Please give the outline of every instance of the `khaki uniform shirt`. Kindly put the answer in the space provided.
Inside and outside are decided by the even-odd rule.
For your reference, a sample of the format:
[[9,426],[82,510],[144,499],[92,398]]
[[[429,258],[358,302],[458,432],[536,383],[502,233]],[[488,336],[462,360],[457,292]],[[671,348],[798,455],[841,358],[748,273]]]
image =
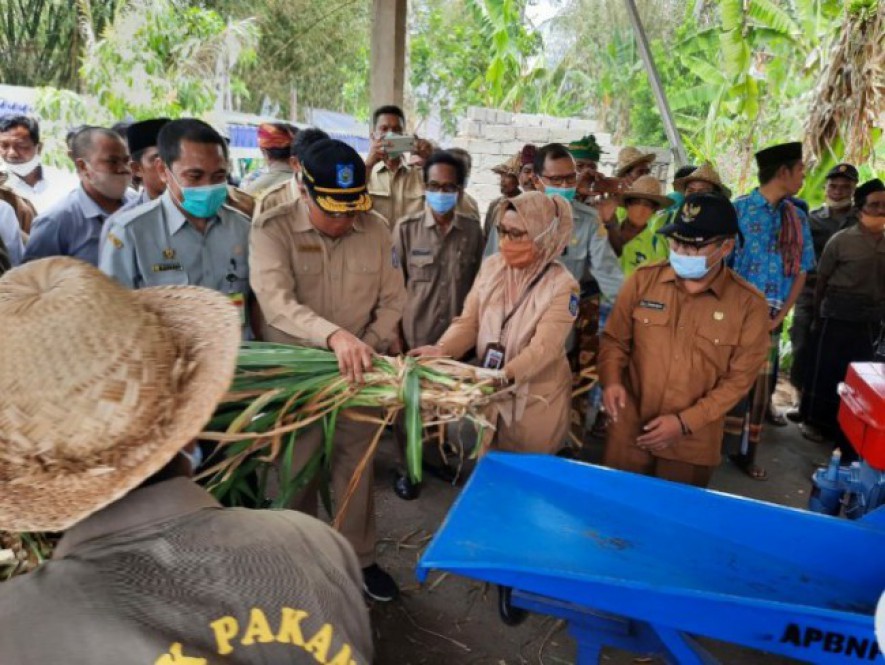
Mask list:
[[300,190],[294,177],[293,177],[284,182],[264,190],[262,193],[255,198],[255,206],[252,220],[256,222],[262,214],[280,205],[300,199]]
[[254,197],[258,197],[265,191],[270,188],[277,186],[289,180],[293,177],[293,171],[288,162],[274,162],[269,165],[267,169],[254,178],[242,184],[241,187],[242,191]]
[[228,185],[228,195],[226,203],[229,206],[239,211],[248,218],[252,218],[255,206],[255,199],[251,195],[236,187]]
[[477,219],[455,214],[447,233],[443,235],[429,209],[423,213],[404,218],[397,224],[393,240],[404,274],[408,296],[403,317],[402,327],[407,349],[435,343],[462,309],[482,261],[483,241],[482,232]]
[[369,665],[374,657],[369,618],[361,592],[361,572],[349,543],[327,526],[299,512],[222,508],[210,495],[187,478],[177,478],[136,490],[73,527],[62,538],[51,560],[33,573],[4,582],[0,602],[0,649],[3,665],[86,665],[136,663],[151,665],[206,665],[224,662],[233,665],[263,665],[268,663]]
[[382,160],[372,168],[368,180],[368,190],[373,202],[373,210],[384,218],[391,230],[395,227],[396,222],[403,217],[421,213],[424,208],[424,187],[423,170],[418,167],[411,167],[401,161],[395,172],[390,170]]
[[327,348],[327,339],[342,327],[379,351],[384,351],[396,334],[396,329],[402,316],[406,295],[398,259],[392,245],[390,232],[381,218],[372,212],[358,215],[350,232],[338,239],[325,236],[311,224],[306,203],[300,200],[268,211],[258,219],[251,232],[251,262],[250,281],[268,324],[263,340]]
[[866,321],[879,321],[885,314],[885,235],[871,233],[858,224],[835,234],[827,244],[818,266],[818,275],[827,282],[823,298],[821,316],[845,320]]
[[673,446],[657,453],[659,457],[701,465],[718,465],[725,414],[750,390],[767,355],[769,347],[769,322],[768,307],[762,294],[729,269],[723,269],[706,291],[696,294],[686,292],[667,261],[641,266],[625,283],[616,301],[602,337],[598,368],[602,386],[621,384],[626,387],[628,405],[609,432],[609,445],[634,445],[642,426],[660,415],[679,414],[691,433]]
[[455,209],[456,213],[468,217],[476,219],[478,222],[482,219],[477,201],[471,195],[466,192],[464,192]]

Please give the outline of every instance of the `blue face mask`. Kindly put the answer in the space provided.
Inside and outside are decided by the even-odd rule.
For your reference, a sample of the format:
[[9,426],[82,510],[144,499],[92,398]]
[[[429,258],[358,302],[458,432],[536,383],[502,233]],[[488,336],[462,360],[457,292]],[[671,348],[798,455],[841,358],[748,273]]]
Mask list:
[[571,203],[574,200],[576,195],[576,187],[571,187],[567,188],[563,187],[546,186],[545,184],[545,193],[549,196],[557,195],[561,196]]
[[451,211],[457,205],[458,199],[458,193],[432,192],[427,191],[425,195],[426,200],[431,209],[438,214],[445,214]]
[[710,269],[707,265],[707,256],[693,256],[680,254],[671,250],[669,258],[671,266],[679,277],[684,279],[695,280],[703,278],[708,273]]
[[182,199],[179,203],[186,212],[195,217],[205,219],[214,217],[227,199],[227,187],[226,183],[194,187],[183,187],[171,170],[167,170],[181,189]]

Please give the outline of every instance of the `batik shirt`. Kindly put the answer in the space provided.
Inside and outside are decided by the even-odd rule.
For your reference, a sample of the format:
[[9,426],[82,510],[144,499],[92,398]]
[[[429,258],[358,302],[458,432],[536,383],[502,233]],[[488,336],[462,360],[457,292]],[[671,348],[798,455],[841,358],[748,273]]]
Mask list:
[[[729,260],[729,265],[742,277],[763,292],[770,307],[778,310],[783,308],[794,282],[795,276],[785,275],[783,261],[778,244],[784,201],[779,202],[777,206],[770,205],[757,188],[751,194],[738,198],[734,203],[738,216],[739,227],[744,237],[743,246],[739,243]],[[806,213],[797,205],[796,211],[802,223],[801,272],[807,272],[815,267],[814,246]]]

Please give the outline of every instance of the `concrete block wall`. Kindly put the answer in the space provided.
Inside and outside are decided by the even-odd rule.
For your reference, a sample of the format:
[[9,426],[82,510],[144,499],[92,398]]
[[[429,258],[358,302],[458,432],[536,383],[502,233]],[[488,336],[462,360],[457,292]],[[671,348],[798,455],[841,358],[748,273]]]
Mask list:
[[[498,176],[490,171],[493,167],[504,162],[521,149],[524,144],[531,143],[539,146],[552,142],[568,143],[591,133],[595,134],[603,152],[599,168],[606,174],[613,174],[620,146],[614,146],[610,135],[599,131],[599,125],[594,119],[580,118],[561,118],[537,114],[512,113],[493,109],[471,107],[464,118],[460,120],[458,133],[448,147],[460,147],[470,152],[473,159],[473,170],[467,191],[478,200],[480,212],[484,215],[489,203],[500,196]],[[670,154],[668,148],[649,148],[644,150],[657,153],[658,158],[653,166],[653,172],[665,183],[670,169]]]

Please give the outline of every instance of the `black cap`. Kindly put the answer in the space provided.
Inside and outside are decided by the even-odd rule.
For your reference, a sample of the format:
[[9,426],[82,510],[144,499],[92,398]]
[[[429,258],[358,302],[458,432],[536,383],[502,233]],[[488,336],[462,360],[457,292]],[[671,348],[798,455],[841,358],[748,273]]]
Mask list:
[[859,174],[857,168],[851,164],[847,163],[840,163],[834,167],[827,173],[826,178],[827,179],[838,177],[846,178],[855,182],[855,183],[859,181]]
[[311,197],[322,210],[331,213],[348,213],[369,211],[372,207],[372,201],[367,192],[365,164],[357,152],[346,143],[333,139],[323,139],[309,146],[301,160],[302,166],[303,182]]
[[802,159],[802,142],[792,142],[772,146],[764,149],[754,154],[759,170],[768,166],[778,166],[787,164]]
[[129,125],[125,132],[130,154],[134,154],[142,150],[158,145],[158,136],[161,129],[170,122],[170,118],[158,118],[137,122]]
[[698,193],[687,196],[672,223],[662,228],[658,233],[688,244],[698,244],[715,237],[740,235],[737,212],[732,204],[726,197],[716,193]]
[[877,192],[881,192],[885,191],[885,184],[880,179],[876,178],[868,181],[858,187],[855,191],[854,198],[855,206],[859,209],[865,205],[866,199],[869,195]]

